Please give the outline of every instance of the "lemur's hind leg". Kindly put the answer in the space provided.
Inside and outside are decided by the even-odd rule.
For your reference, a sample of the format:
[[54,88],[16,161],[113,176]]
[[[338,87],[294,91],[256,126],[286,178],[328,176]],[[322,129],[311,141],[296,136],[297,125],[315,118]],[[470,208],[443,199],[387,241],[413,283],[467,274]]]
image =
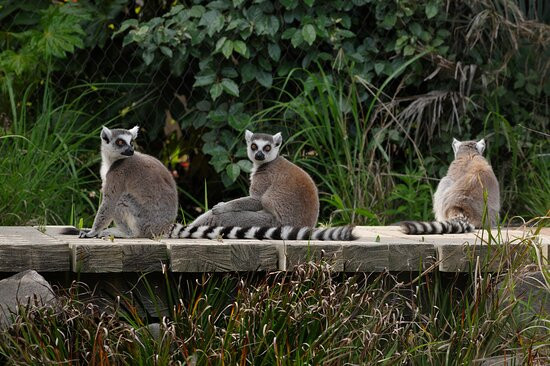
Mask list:
[[127,238],[136,237],[129,233],[122,230],[121,228],[117,227],[112,227],[107,229],[106,229],[99,233],[97,236],[101,238],[106,237],[125,238]]
[[116,227],[104,230],[101,234],[108,234],[99,236],[108,236],[112,235],[115,237],[123,238],[138,237],[142,236],[140,228],[141,224],[138,219],[141,208],[139,204],[129,195],[123,195],[116,204],[114,222]]
[[198,218],[190,225],[194,226],[238,226],[242,227],[255,226],[279,226],[280,224],[273,215],[266,211],[262,210],[260,211],[243,211],[222,213],[217,215],[209,211]]

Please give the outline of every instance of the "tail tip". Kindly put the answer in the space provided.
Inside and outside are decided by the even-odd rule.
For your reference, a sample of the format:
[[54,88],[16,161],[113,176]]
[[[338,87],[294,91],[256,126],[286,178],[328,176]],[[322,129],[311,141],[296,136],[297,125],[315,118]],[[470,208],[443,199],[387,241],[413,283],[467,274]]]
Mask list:
[[66,227],[60,230],[60,234],[63,235],[78,235],[80,234],[80,230],[75,227],[74,227],[70,226],[72,227]]
[[411,222],[407,221],[402,221],[404,222],[399,222],[395,224],[398,225],[399,225],[401,232],[408,235],[411,235],[416,233],[416,229],[415,225]]

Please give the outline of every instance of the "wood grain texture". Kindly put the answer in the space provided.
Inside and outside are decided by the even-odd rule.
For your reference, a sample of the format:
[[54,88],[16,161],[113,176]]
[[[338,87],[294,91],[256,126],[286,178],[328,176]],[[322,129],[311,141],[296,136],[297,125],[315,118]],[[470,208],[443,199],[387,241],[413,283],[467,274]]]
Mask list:
[[100,239],[80,239],[75,235],[61,235],[62,227],[48,226],[39,228],[27,227],[0,227],[0,272],[16,272],[29,269],[45,272],[81,271],[85,273],[142,272],[163,271],[163,266],[176,272],[229,272],[291,270],[298,263],[323,258],[332,263],[335,271],[361,272],[398,271],[416,272],[428,268],[437,257],[439,270],[445,272],[466,272],[478,264],[481,271],[493,271],[508,264],[512,260],[528,263],[538,255],[547,264],[550,239],[547,231],[538,232],[535,228],[493,230],[489,232],[480,230],[467,234],[433,235],[427,236],[402,234],[397,227],[357,227],[354,232],[360,239],[352,242],[245,240],[230,240],[164,239],[159,241],[147,239],[117,239],[113,241]]
[[170,269],[174,272],[216,272],[267,271],[276,270],[278,267],[278,254],[277,245],[267,242],[260,242],[252,240],[226,240],[222,243],[210,240],[189,240],[185,241],[179,240],[167,239],[162,241],[167,243],[168,247],[170,262]]
[[412,271],[412,272],[425,270],[435,262],[436,258],[436,253],[434,245],[429,243],[415,244],[396,243],[394,244],[389,244],[389,270],[394,271]]
[[285,241],[284,246],[286,261],[284,270],[291,271],[296,265],[310,261],[318,261],[322,259],[333,265],[334,270],[340,272],[344,270],[343,248],[341,244],[322,241]]
[[363,242],[359,243],[355,243],[343,244],[343,250],[344,272],[381,272],[389,268],[389,245],[372,242]]
[[0,228],[0,272],[18,272],[29,269],[33,269],[40,272],[61,272],[70,270],[70,251],[68,245],[55,239],[32,227],[6,227],[4,226]]

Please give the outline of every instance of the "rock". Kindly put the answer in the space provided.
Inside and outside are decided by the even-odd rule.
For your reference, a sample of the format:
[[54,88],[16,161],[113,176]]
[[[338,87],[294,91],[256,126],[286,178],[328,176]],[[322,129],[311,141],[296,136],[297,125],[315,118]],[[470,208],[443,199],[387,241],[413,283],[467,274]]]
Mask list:
[[161,327],[160,323],[152,323],[148,325],[147,324],[146,328],[150,333],[153,338],[158,342],[162,342]]
[[12,324],[13,313],[17,311],[17,305],[35,304],[35,298],[38,304],[45,304],[52,303],[56,297],[49,283],[39,274],[33,270],[27,270],[0,281],[0,327],[6,327]]

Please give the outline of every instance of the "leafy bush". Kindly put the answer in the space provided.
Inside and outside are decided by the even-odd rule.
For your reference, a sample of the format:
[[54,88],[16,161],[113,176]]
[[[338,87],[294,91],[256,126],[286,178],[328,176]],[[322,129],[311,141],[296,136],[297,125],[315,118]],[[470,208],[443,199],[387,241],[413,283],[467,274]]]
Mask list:
[[[334,88],[354,77],[363,80],[365,87],[357,91],[357,99],[365,111],[374,102],[374,110],[368,116],[373,129],[392,124],[391,140],[395,148],[385,153],[394,162],[393,171],[400,173],[415,160],[425,165],[426,176],[436,178],[442,175],[452,155],[450,142],[454,136],[464,139],[486,136],[491,146],[489,156],[504,187],[521,185],[520,171],[515,175],[506,174],[509,165],[528,152],[538,136],[527,132],[522,126],[544,132],[550,87],[547,60],[533,57],[538,53],[548,54],[549,26],[526,19],[517,5],[507,0],[466,1],[447,3],[436,0],[422,3],[395,1],[261,1],[252,3],[222,0],[214,2],[196,1],[191,4],[174,6],[164,15],[147,20],[130,19],[123,22],[117,33],[125,33],[123,45],[133,46],[151,73],[165,67],[194,86],[186,95],[186,112],[173,114],[183,129],[202,129],[202,151],[212,157],[210,162],[226,187],[236,181],[241,170],[246,172],[244,150],[239,137],[245,127],[258,120],[250,116],[269,113],[271,107],[299,95],[301,82],[306,82],[310,72],[330,74]],[[373,92],[408,61],[421,54],[405,72],[386,86],[378,99]],[[517,142],[515,146],[497,136],[502,129],[502,117],[507,118]],[[515,190],[504,190],[504,210],[508,212],[519,198]],[[302,128],[303,119],[296,119],[293,126],[287,125],[289,132]],[[333,190],[346,191],[350,186],[340,185]],[[268,130],[274,127],[274,122],[260,125]],[[348,201],[342,210],[353,210]],[[505,151],[513,151],[512,158]]]
[[[372,132],[380,128],[376,141],[367,131],[368,144],[378,145],[371,176],[378,177],[361,190],[373,194],[358,204],[368,211],[357,212],[357,204],[338,196],[351,189],[343,180],[323,186],[323,220],[330,220],[333,207],[345,214],[334,216],[340,221],[363,215],[359,222],[394,222],[399,207],[408,214],[416,209],[412,203],[395,197],[391,203],[383,202],[406,170],[423,173],[419,185],[441,177],[453,155],[449,144],[453,137],[464,139],[487,137],[489,158],[502,186],[503,216],[539,212],[548,195],[544,193],[541,200],[525,199],[546,191],[544,184],[530,185],[529,180],[540,181],[537,169],[548,165],[544,145],[550,90],[548,71],[550,35],[547,6],[540,2],[500,0],[427,1],[423,2],[370,0],[348,1],[214,1],[196,0],[182,4],[148,1],[143,6],[123,0],[53,4],[32,8],[26,3],[6,0],[1,20],[8,26],[0,38],[5,59],[31,46],[30,35],[41,37],[46,24],[39,20],[51,11],[63,31],[58,34],[69,41],[62,49],[72,58],[50,56],[52,75],[58,89],[65,90],[79,80],[135,84],[135,89],[122,88],[112,96],[125,100],[103,114],[108,119],[118,115],[123,126],[138,122],[144,127],[147,150],[179,171],[178,185],[192,198],[193,204],[184,203],[187,216],[195,216],[196,200],[209,192],[211,202],[242,195],[248,183],[244,174],[250,171],[241,137],[245,127],[270,132],[283,128],[288,137],[295,135],[286,152],[307,165],[302,153],[312,135],[297,134],[304,122],[302,118],[268,119],[271,109],[301,96],[311,74],[328,75],[327,89],[349,88],[351,82],[361,80],[361,87],[356,89],[357,110],[370,111],[362,124]],[[43,77],[43,71],[14,79],[15,68],[11,66],[11,80],[23,86],[14,85],[17,104],[33,77]],[[333,157],[332,166],[348,166],[347,156],[357,147],[347,144],[350,150]],[[408,68],[384,85],[388,78],[413,59]],[[1,103],[10,109],[5,83]],[[352,131],[355,117],[348,120],[347,130]],[[333,128],[340,122],[326,120]]]

